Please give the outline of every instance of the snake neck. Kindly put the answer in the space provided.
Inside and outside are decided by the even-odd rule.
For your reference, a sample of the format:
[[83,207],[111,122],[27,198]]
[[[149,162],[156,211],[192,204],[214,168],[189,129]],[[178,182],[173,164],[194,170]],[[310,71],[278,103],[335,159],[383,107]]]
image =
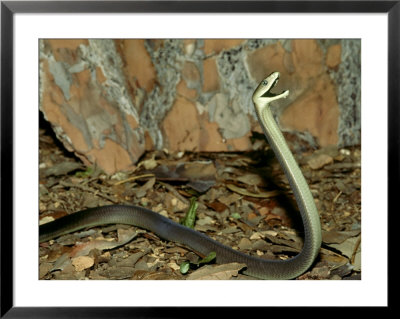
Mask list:
[[304,245],[302,250],[296,259],[302,260],[313,261],[319,253],[321,242],[321,228],[318,211],[317,211],[314,200],[307,183],[282,134],[273,117],[273,115],[268,104],[255,104],[256,113],[259,121],[270,146],[274,152],[288,180],[295,197],[302,219],[304,227]]

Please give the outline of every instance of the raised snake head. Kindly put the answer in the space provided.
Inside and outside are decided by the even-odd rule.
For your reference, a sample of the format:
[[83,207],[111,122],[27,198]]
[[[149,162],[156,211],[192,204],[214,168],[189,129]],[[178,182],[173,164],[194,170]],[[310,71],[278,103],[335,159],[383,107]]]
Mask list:
[[279,72],[274,72],[263,80],[261,82],[253,94],[252,99],[255,105],[259,107],[265,106],[271,102],[282,98],[286,98],[289,94],[289,89],[279,94],[275,94],[269,91],[277,84],[280,75]]

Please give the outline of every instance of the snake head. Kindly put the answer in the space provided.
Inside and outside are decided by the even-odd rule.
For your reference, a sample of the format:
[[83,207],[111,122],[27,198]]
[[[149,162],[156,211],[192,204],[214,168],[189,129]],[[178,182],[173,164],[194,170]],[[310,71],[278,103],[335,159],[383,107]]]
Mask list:
[[278,94],[275,94],[269,91],[277,84],[280,75],[279,72],[274,72],[263,80],[261,82],[258,86],[253,94],[252,98],[255,105],[264,106],[273,101],[276,100],[287,97],[289,93],[289,89]]

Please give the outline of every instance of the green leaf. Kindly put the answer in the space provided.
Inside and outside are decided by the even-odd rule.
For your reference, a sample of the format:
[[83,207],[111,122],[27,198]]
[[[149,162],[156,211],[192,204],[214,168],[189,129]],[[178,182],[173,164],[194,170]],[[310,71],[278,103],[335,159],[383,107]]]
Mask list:
[[186,214],[186,216],[182,219],[180,223],[185,226],[190,228],[194,228],[195,221],[196,217],[196,212],[198,205],[198,204],[195,197],[192,197],[191,199],[191,203],[188,211]]
[[197,191],[191,188],[187,188],[189,189],[185,189],[186,192],[193,196],[197,197],[201,195],[202,194]]
[[231,216],[232,218],[239,219],[241,218],[241,215],[238,213],[232,213]]
[[216,252],[213,251],[211,252],[205,257],[204,258],[197,262],[197,265],[208,263],[209,263],[215,259],[216,257]]
[[182,274],[186,274],[190,268],[195,269],[199,268],[201,264],[205,264],[209,263],[215,259],[216,257],[216,252],[210,252],[208,255],[199,261],[194,263],[188,262],[190,261],[185,261],[180,264],[180,271]]
[[188,271],[190,267],[190,263],[187,261],[186,261],[180,264],[180,271],[182,274],[186,274]]
[[94,171],[93,167],[86,167],[88,168],[84,171],[79,171],[75,173],[76,178],[77,177],[84,178],[88,177],[92,175]]

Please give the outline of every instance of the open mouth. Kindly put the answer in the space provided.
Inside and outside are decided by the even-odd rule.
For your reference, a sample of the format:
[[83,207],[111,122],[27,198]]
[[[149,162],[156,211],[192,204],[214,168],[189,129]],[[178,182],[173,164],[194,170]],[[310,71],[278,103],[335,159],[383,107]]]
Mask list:
[[271,88],[272,90],[278,82],[279,80],[279,75],[276,76],[276,77],[272,79],[272,83],[268,83],[268,82],[269,81],[265,80],[261,83],[265,86],[267,86],[267,89],[265,93],[260,96],[262,97],[274,97],[280,95],[284,93],[284,91],[278,94],[277,94],[270,92]]
[[276,100],[281,98],[285,98],[289,95],[289,90],[286,90],[282,92],[278,93],[272,93],[271,90],[275,87],[279,80],[279,72],[273,72],[261,82],[253,94],[253,101],[255,104],[260,103],[268,103]]

